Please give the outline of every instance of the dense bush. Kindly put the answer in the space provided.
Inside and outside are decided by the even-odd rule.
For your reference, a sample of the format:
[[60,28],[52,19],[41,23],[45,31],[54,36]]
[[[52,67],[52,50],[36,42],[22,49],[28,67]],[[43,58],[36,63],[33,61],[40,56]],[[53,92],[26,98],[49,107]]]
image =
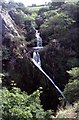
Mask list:
[[3,108],[2,117],[3,115],[3,120],[15,120],[13,119],[18,120],[39,120],[44,119],[46,120],[46,117],[49,117],[52,112],[50,110],[46,112],[44,110],[42,107],[42,105],[40,103],[40,98],[39,100],[40,94],[41,92],[38,90],[32,94],[30,95],[26,94],[28,93],[22,92],[21,91],[19,88],[15,88],[15,86],[13,89],[9,91],[7,88],[3,88],[2,91],[3,101],[2,99],[3,103],[2,108]]
[[72,103],[79,100],[79,68],[75,67],[77,68],[71,68],[73,69],[67,72],[71,75],[69,76],[72,76],[68,84],[65,86],[64,93],[67,99],[70,103]]
[[54,10],[49,10],[51,11],[44,12],[44,15],[46,19],[49,19],[49,17],[52,17],[56,15],[58,13]]
[[[43,37],[45,32],[48,34],[44,35],[48,37],[52,35],[52,40],[54,38],[58,39],[59,37],[61,40],[62,36],[63,38],[68,36],[66,34],[69,30],[69,28],[73,23],[74,22],[72,18],[71,18],[67,15],[63,13],[58,13],[54,11],[55,12],[51,11],[52,12],[47,12],[46,14],[46,18],[47,18],[44,23],[40,26],[40,31]],[[53,17],[51,16],[53,13]],[[47,17],[50,16],[49,18]],[[49,15],[47,14],[49,13]]]
[[19,25],[22,25],[26,19],[26,16],[22,14],[19,12],[17,12],[16,15],[15,19],[15,23]]
[[67,118],[69,119],[70,118],[73,119],[71,118],[79,119],[79,114],[78,116],[79,112],[79,67],[74,67],[76,68],[73,68],[69,71],[67,71],[71,77],[71,78],[68,84],[65,86],[64,93],[67,99],[70,103],[73,103],[73,106],[69,105],[67,105],[65,109],[60,109],[57,113],[56,117],[57,119],[64,118],[68,119]]
[[39,9],[38,14],[39,15],[43,15],[41,14],[49,10],[49,8],[45,7],[47,8],[43,8]]
[[50,8],[51,9],[55,9],[60,8],[63,3],[64,5],[64,1],[66,0],[58,0],[60,1],[56,0],[52,0],[52,2]]

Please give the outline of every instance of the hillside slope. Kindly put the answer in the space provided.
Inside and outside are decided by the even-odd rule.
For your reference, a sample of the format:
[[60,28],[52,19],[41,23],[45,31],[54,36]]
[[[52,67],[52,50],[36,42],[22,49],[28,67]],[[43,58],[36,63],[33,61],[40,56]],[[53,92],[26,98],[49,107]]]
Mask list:
[[19,34],[15,23],[12,19],[8,13],[8,11],[2,10],[0,12],[0,16],[2,20],[2,29],[3,33],[2,31],[3,36],[8,33],[10,33],[15,36],[19,36]]

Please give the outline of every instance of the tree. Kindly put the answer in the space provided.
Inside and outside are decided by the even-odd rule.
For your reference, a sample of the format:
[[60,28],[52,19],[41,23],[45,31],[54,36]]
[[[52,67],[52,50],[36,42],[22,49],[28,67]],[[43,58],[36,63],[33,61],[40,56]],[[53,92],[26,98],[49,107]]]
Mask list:
[[[51,17],[47,18],[47,22],[46,20],[40,27],[40,30],[42,34],[46,31],[48,31],[46,35],[49,36],[53,34],[53,38],[57,38],[57,39],[62,37],[63,35],[63,37],[67,34],[65,34],[68,29],[69,31],[68,27],[74,22],[72,18],[71,18],[67,15],[63,13],[60,13],[53,12],[49,13],[49,15]],[[52,13],[53,16],[51,16]]]
[[76,68],[73,68],[69,71],[67,71],[71,77],[71,79],[70,79],[68,84],[65,86],[64,93],[67,99],[70,103],[77,102],[79,99],[79,67],[74,67]]
[[[50,116],[52,112],[53,111],[49,111],[45,112],[40,103],[41,102],[39,96],[40,98],[40,93],[42,93],[38,90],[33,93],[34,94],[28,95],[27,93],[23,92],[21,92],[21,90],[19,88],[13,87],[13,89],[9,91],[7,88],[3,88],[2,91],[3,101],[2,105],[3,111],[1,111],[3,116],[3,120],[41,120],[41,119],[45,120],[45,118]],[[1,89],[0,92],[1,94]]]
[[56,9],[60,7],[61,7],[62,4],[64,4],[65,0],[52,0],[52,2],[50,8],[51,9]]
[[19,7],[24,7],[24,4],[20,2],[18,4]]
[[15,18],[15,23],[19,25],[21,25],[25,22],[26,18],[27,17],[19,12],[17,12]]

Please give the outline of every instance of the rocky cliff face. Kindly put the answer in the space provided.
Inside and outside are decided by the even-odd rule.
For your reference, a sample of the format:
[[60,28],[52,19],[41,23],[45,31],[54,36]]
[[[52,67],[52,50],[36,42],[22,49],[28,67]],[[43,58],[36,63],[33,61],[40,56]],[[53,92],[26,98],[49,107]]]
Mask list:
[[3,36],[4,36],[9,33],[15,36],[19,36],[19,34],[15,23],[12,19],[8,13],[8,11],[4,10],[0,10],[0,16],[2,20],[2,32]]

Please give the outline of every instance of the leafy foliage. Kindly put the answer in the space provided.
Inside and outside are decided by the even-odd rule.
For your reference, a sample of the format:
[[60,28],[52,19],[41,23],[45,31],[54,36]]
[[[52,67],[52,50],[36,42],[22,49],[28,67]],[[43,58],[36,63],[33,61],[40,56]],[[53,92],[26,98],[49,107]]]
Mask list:
[[41,14],[49,10],[47,7],[45,8],[43,8],[39,9],[38,14],[39,15],[43,15]]
[[19,12],[17,12],[16,16],[15,23],[19,25],[23,24],[26,19],[26,16],[22,14]]
[[50,18],[48,17],[52,17],[58,13],[54,10],[49,10],[51,11],[44,12],[45,17],[48,19]]
[[52,2],[50,8],[51,9],[55,9],[60,8],[63,3],[64,5],[64,1],[66,0],[58,0],[60,1],[56,0],[52,0]]
[[[44,23],[40,26],[40,30],[43,36],[44,36],[45,31],[47,33],[46,36],[52,36],[52,38],[57,38],[57,39],[62,37],[63,35],[63,37],[66,36],[67,38],[66,33],[69,29],[69,26],[74,23],[74,20],[67,15],[63,13],[58,13],[54,11],[50,11],[50,12],[45,13],[47,18],[46,19]],[[52,15],[53,13],[53,17]]]
[[[52,11],[51,10],[50,15],[48,11],[47,15],[48,13],[50,17],[49,16],[48,24],[50,28],[50,25],[56,25],[54,26],[59,25],[61,26],[61,24],[64,28],[65,25],[68,25],[72,23],[73,22],[75,22],[73,20],[63,13],[58,13],[54,11]],[[54,15],[52,18],[51,14],[55,14]]]
[[9,91],[7,88],[3,88],[2,90],[3,102],[2,109],[3,107],[3,120],[26,120],[26,119],[31,120],[38,120],[45,119],[47,114],[47,118],[52,112],[48,111],[46,112],[48,113],[46,113],[42,107],[42,105],[40,103],[40,98],[39,100],[40,94],[41,92],[38,90],[32,94],[30,95],[26,94],[28,93],[22,92],[21,91],[19,88],[14,87],[13,89]]
[[79,88],[79,68],[75,67],[77,68],[71,68],[73,69],[67,72],[71,75],[69,76],[72,76],[68,84],[65,86],[64,93],[70,103],[72,103],[79,100],[79,92],[78,94]]
[[77,67],[73,68],[71,70],[67,71],[70,75],[72,78],[73,79],[77,78],[78,80],[79,78],[79,68]]

